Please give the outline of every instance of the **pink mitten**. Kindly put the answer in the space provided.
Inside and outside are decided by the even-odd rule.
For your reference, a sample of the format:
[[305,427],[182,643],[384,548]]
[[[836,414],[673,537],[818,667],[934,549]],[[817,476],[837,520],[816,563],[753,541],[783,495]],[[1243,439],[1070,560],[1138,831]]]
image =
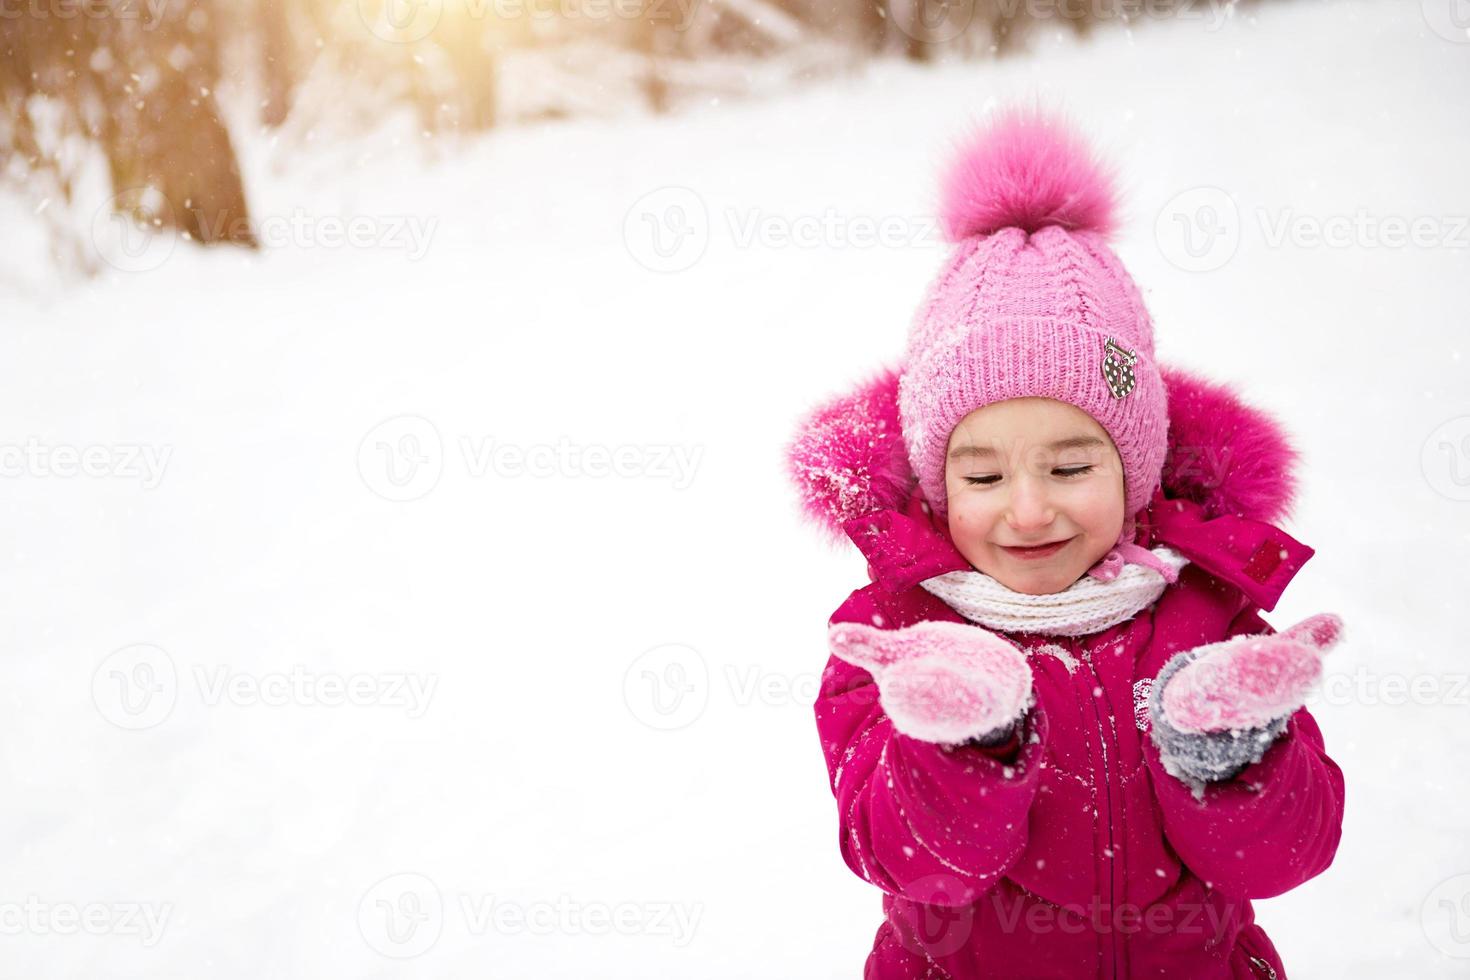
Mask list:
[[871,673],[878,684],[880,703],[897,730],[916,739],[941,744],[961,744],[974,738],[987,743],[1008,729],[1031,705],[1032,675],[1023,652],[1005,639],[979,626],[953,622],[922,622],[898,630],[885,630],[859,623],[839,623],[829,626],[829,646],[836,656]]
[[1244,635],[1189,651],[1193,656],[1166,679],[1161,671],[1160,682],[1166,681],[1161,698],[1162,711],[1170,724],[1180,732],[1202,733],[1258,728],[1295,711],[1305,702],[1307,692],[1322,674],[1322,656],[1339,640],[1342,624],[1338,616],[1320,613],[1281,633],[1266,636]]

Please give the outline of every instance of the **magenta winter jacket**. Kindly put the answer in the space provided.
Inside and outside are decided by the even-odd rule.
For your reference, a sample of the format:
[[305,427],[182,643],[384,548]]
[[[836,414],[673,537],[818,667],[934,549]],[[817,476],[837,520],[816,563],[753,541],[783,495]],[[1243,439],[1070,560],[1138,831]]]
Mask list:
[[[1168,544],[1191,561],[1153,606],[1107,630],[1077,638],[1006,634],[1026,650],[1038,699],[1015,738],[998,748],[945,748],[893,730],[869,673],[832,656],[824,672],[814,711],[838,812],[840,853],[853,872],[883,891],[883,913],[864,978],[1163,978],[1197,980],[1286,977],[1275,948],[1254,920],[1250,899],[1279,895],[1327,869],[1339,844],[1345,785],[1308,710],[1300,708],[1264,757],[1231,780],[1209,784],[1201,801],[1164,769],[1148,733],[1147,695],[1153,676],[1174,653],[1239,634],[1275,632],[1257,614],[1272,609],[1289,581],[1314,551],[1260,518],[1284,512],[1291,493],[1293,453],[1269,418],[1239,403],[1232,391],[1169,371],[1171,451],[1163,486],[1140,521],[1140,545]],[[831,514],[868,558],[871,584],[851,594],[830,619],[897,629],[925,620],[965,620],[917,582],[969,566],[920,498],[895,473],[890,375],[820,414],[804,449],[826,455],[815,478],[832,485]],[[863,448],[834,439],[837,417],[862,415]],[[808,464],[796,477],[811,491],[814,469]],[[1280,472],[1261,472],[1260,461],[1269,460]]]

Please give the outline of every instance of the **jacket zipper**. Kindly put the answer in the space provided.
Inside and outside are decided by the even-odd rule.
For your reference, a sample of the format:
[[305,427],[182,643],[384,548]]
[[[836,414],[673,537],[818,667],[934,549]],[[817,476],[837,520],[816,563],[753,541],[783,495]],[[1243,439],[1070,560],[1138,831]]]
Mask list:
[[1249,961],[1253,968],[1258,966],[1262,968],[1266,971],[1263,975],[1267,980],[1277,980],[1277,974],[1275,970],[1268,961],[1253,955],[1249,955]]
[[1114,883],[1114,863],[1116,859],[1111,792],[1111,785],[1108,779],[1108,768],[1112,761],[1109,756],[1107,729],[1098,702],[1101,695],[1092,692],[1103,690],[1102,677],[1088,656],[1083,655],[1083,638],[1070,638],[1074,659],[1086,664],[1094,683],[1087,693],[1097,734],[1097,762],[1094,768],[1094,777],[1103,811],[1104,843],[1104,863],[1103,868],[1107,898],[1106,910],[1108,918],[1103,927],[1104,936],[1103,947],[1104,951],[1102,977],[1109,980],[1119,975],[1117,960],[1117,940],[1114,932],[1116,913]]

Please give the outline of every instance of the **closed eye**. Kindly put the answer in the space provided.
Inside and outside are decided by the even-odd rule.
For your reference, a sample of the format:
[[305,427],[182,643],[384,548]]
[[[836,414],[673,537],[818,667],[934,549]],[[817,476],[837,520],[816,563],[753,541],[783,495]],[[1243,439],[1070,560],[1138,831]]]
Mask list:
[[[1076,478],[1089,472],[1096,468],[1091,464],[1087,465],[1053,469],[1053,473],[1064,478]],[[981,477],[964,477],[968,485],[986,486],[991,485],[1000,479],[1000,475],[989,475]]]

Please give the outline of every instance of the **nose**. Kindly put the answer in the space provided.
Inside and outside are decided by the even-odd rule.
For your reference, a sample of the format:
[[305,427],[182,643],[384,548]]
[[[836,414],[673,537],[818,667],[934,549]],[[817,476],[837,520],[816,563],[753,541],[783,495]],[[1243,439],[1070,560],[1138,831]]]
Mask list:
[[1007,523],[1017,533],[1023,535],[1033,534],[1050,526],[1055,521],[1055,509],[1051,504],[1045,488],[1036,480],[1027,475],[1022,475],[1013,482],[1006,512]]

